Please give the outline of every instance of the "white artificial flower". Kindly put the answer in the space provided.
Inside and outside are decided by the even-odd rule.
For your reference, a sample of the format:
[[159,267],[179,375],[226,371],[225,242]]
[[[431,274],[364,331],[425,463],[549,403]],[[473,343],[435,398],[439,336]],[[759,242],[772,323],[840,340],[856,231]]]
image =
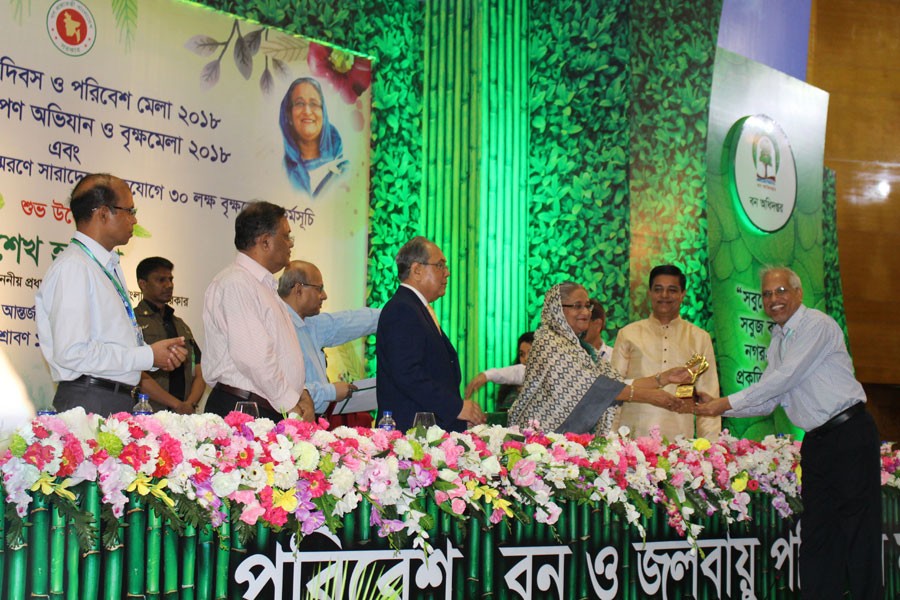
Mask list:
[[218,497],[223,498],[228,496],[237,490],[242,476],[238,470],[234,470],[228,473],[216,472],[211,479],[211,484],[213,491]]

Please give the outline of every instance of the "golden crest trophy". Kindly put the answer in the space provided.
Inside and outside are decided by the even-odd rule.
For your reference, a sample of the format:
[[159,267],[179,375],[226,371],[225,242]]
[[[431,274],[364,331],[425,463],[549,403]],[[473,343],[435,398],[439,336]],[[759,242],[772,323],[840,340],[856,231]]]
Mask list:
[[691,374],[691,383],[677,386],[675,396],[682,399],[692,398],[697,399],[694,385],[698,376],[704,372],[709,368],[709,363],[706,357],[700,354],[694,354],[685,364],[685,366]]

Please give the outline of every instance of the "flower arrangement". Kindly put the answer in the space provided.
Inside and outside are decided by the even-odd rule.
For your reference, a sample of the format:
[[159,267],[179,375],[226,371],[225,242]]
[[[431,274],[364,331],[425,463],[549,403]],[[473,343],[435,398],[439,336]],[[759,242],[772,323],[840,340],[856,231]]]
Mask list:
[[[371,524],[397,548],[408,543],[428,550],[429,529],[435,525],[424,504],[430,497],[441,510],[459,519],[478,518],[491,525],[510,519],[555,524],[566,502],[606,503],[640,530],[642,516],[650,516],[654,503],[665,510],[670,526],[693,542],[703,532],[698,517],[718,514],[728,523],[748,520],[750,494],[767,494],[781,516],[788,517],[800,510],[799,442],[771,435],[761,442],[734,438],[724,431],[717,441],[677,439],[669,442],[656,433],[632,440],[626,430],[607,436],[545,433],[539,430],[480,426],[463,433],[449,433],[435,427],[404,432],[341,427],[332,430],[288,418],[278,423],[234,412],[224,419],[211,414],[183,416],[165,412],[146,417],[120,413],[104,419],[77,409],[58,415],[41,416],[14,432],[0,459],[6,501],[20,524],[8,530],[8,542],[15,544],[34,494],[42,494],[70,515],[78,515],[85,540],[97,530],[87,514],[79,512],[74,486],[83,481],[96,481],[101,492],[104,520],[110,520],[103,542],[111,545],[128,498],[138,496],[174,523],[221,525],[229,514],[233,524],[246,539],[260,522],[277,531],[287,527],[301,537],[325,526],[334,532],[341,527],[343,516],[355,510],[364,499],[372,504]],[[900,488],[900,455],[886,446],[882,452],[884,485]]]

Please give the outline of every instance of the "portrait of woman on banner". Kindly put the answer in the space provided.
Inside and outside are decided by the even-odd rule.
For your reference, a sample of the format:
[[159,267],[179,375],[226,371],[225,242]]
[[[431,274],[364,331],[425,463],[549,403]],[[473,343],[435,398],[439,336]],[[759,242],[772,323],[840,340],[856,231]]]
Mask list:
[[279,120],[284,142],[284,165],[288,176],[294,187],[313,197],[317,196],[346,171],[350,161],[344,158],[341,136],[337,129],[329,120],[321,87],[316,79],[309,77],[303,77],[295,80],[288,89],[282,101]]

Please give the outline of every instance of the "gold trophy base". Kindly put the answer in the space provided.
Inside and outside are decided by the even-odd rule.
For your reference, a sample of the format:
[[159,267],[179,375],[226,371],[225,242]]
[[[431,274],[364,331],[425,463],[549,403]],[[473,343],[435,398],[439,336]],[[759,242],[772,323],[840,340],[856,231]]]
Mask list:
[[675,396],[680,399],[692,399],[696,400],[698,398],[695,392],[695,388],[693,384],[683,384],[677,386]]

